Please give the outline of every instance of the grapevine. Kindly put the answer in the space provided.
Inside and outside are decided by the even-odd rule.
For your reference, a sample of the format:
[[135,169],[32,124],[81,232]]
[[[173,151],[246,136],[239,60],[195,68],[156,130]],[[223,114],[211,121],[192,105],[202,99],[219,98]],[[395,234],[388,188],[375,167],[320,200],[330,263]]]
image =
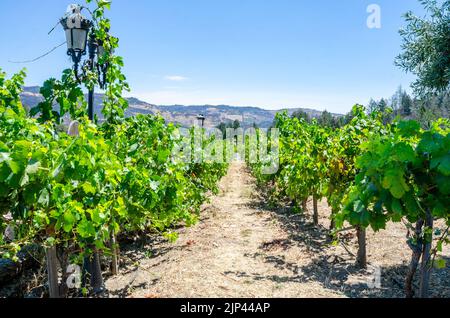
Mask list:
[[259,173],[260,164],[251,165],[255,175],[261,182],[269,182],[279,198],[287,198],[297,204],[302,201],[303,211],[306,205],[305,200],[312,196],[314,201],[314,222],[317,226],[316,200],[325,197],[332,210],[331,216],[332,234],[336,235],[348,223],[356,228],[359,245],[357,263],[364,268],[367,262],[365,234],[366,228],[370,226],[375,232],[386,228],[387,222],[404,222],[412,233],[407,243],[414,250],[409,273],[406,278],[406,292],[409,297],[413,296],[412,279],[421,258],[421,297],[427,297],[429,273],[434,266],[441,268],[445,267],[445,261],[439,257],[443,244],[448,243],[448,230],[434,232],[433,223],[440,219],[449,225],[450,148],[449,119],[441,119],[435,122],[429,130],[423,130],[417,122],[398,120],[391,125],[383,122],[383,115],[375,112],[367,116],[364,107],[356,105],[353,110],[353,118],[347,125],[333,130],[321,127],[314,121],[308,123],[302,119],[288,117],[287,113],[276,115],[276,126],[280,131],[280,169],[275,175],[264,176]]
[[[83,92],[76,80],[72,70],[64,70],[61,80],[51,79],[45,82],[41,89],[44,100],[28,114],[23,107],[19,97],[25,76],[24,70],[7,80],[5,73],[0,73],[0,215],[12,215],[8,220],[2,218],[0,225],[2,233],[9,227],[14,229],[15,236],[10,240],[0,236],[0,250],[2,257],[15,259],[18,252],[29,244],[38,244],[45,248],[54,247],[63,255],[61,263],[80,263],[80,256],[88,256],[100,251],[106,255],[115,255],[115,247],[111,243],[111,236],[137,232],[146,233],[158,233],[172,240],[177,238],[170,227],[181,222],[189,226],[196,222],[201,206],[207,198],[207,192],[217,190],[216,184],[228,169],[226,164],[178,162],[172,161],[172,151],[182,141],[175,137],[178,127],[171,124],[167,125],[161,117],[139,115],[131,118],[124,118],[124,112],[128,104],[121,94],[128,88],[121,70],[124,61],[111,53],[118,47],[118,39],[109,35],[110,23],[104,16],[104,10],[109,8],[110,2],[98,0],[93,14],[95,18],[94,32],[103,42],[109,54],[105,54],[102,62],[109,64],[107,75],[108,86],[103,103],[103,113],[107,121],[100,125],[87,119]],[[62,119],[67,114],[79,123],[79,136],[71,136],[59,129]],[[88,76],[83,83],[87,87],[94,84]],[[53,109],[55,102],[60,107]]]

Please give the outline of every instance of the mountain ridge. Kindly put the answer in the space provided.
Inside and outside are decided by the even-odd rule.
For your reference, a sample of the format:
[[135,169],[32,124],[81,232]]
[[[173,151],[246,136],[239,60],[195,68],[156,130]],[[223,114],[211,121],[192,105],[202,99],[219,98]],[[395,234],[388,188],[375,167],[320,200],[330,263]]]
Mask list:
[[[297,108],[273,110],[269,110],[255,106],[208,105],[157,105],[146,102],[134,97],[126,97],[129,107],[126,112],[126,116],[133,116],[139,114],[161,115],[167,121],[187,127],[196,123],[196,118],[198,114],[202,114],[206,117],[205,126],[209,128],[215,127],[223,122],[230,122],[238,120],[243,127],[249,127],[255,124],[259,127],[264,128],[269,128],[272,124],[276,114],[282,112],[287,111],[290,115],[296,111],[303,111],[312,117],[319,117],[323,112],[309,108]],[[35,106],[42,101],[42,97],[39,92],[40,87],[36,86],[24,87],[21,96],[22,101],[25,107],[29,109]],[[94,97],[94,112],[101,118],[102,100],[104,95],[97,93]],[[336,117],[343,116],[340,114],[331,114]]]

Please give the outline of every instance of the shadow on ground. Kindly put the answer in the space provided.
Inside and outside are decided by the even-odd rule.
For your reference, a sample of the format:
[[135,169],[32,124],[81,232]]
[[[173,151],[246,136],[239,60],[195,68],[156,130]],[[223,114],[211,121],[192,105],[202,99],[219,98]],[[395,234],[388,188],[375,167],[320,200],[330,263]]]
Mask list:
[[[277,240],[263,244],[256,253],[244,256],[251,258],[258,258],[278,269],[290,274],[281,276],[275,275],[264,276],[256,273],[234,272],[227,272],[223,274],[237,277],[251,279],[256,281],[268,280],[280,283],[304,283],[310,281],[314,281],[320,284],[325,288],[341,293],[347,297],[358,298],[405,298],[404,287],[404,282],[408,269],[408,263],[378,268],[374,268],[369,264],[368,269],[363,270],[355,265],[353,255],[341,255],[330,253],[329,249],[332,242],[329,230],[321,226],[316,228],[309,218],[303,215],[293,213],[293,208],[287,204],[282,207],[274,208],[272,204],[267,204],[267,195],[259,190],[247,206],[262,211],[271,211],[275,220],[279,223],[288,236],[288,240]],[[447,269],[433,269],[430,281],[430,291],[431,297],[450,298],[450,259],[446,257]],[[281,253],[275,253],[281,248],[286,249],[294,246],[298,246],[313,256],[308,264],[303,266],[287,261]],[[418,274],[415,275],[414,288],[418,290]],[[347,243],[350,238],[346,238],[343,243]],[[377,272],[382,274],[377,276]]]
[[[351,298],[402,298],[405,296],[404,289],[404,281],[408,268],[407,264],[379,268],[381,275],[377,281],[376,269],[371,266],[366,270],[361,270],[350,261],[342,259],[338,256],[322,255],[313,258],[309,264],[304,266],[300,266],[292,262],[288,262],[282,255],[267,255],[261,246],[261,252],[245,255],[245,257],[262,259],[267,263],[278,269],[288,273],[285,275],[262,275],[257,273],[235,272],[224,272],[225,275],[241,278],[252,279],[256,281],[268,280],[278,283],[304,283],[313,281],[318,283],[327,289],[333,290]],[[442,298],[450,298],[450,266],[445,269],[434,269],[430,281],[430,289],[431,297]],[[417,292],[419,285],[419,278],[417,274],[414,282],[414,286]],[[447,264],[450,264],[450,259],[446,258]]]

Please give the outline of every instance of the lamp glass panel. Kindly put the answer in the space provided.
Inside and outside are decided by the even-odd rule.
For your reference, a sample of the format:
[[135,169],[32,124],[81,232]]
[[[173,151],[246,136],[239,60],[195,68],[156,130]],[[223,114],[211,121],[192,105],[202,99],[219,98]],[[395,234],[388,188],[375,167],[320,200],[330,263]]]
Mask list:
[[86,48],[87,33],[87,29],[68,29],[64,32],[66,32],[67,45],[68,49],[72,49],[75,51],[80,51],[84,52]]

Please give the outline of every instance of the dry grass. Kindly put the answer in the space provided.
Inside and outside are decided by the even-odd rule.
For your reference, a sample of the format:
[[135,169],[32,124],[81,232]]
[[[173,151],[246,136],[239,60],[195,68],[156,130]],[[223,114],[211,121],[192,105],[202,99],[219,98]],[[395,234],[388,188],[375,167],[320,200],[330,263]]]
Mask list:
[[[254,181],[242,164],[234,163],[220,185],[221,193],[207,204],[201,221],[193,227],[179,230],[179,239],[174,245],[160,239],[151,238],[129,247],[124,253],[125,267],[117,277],[110,278],[106,283],[112,297],[145,297],[149,298],[196,297],[295,297],[403,297],[403,279],[410,254],[405,242],[406,231],[401,224],[392,225],[386,230],[378,233],[368,232],[368,256],[371,266],[381,266],[382,275],[381,288],[369,289],[368,284],[372,277],[371,269],[362,272],[354,266],[354,258],[351,254],[356,254],[356,238],[352,232],[345,235],[345,248],[341,246],[331,246],[328,231],[330,210],[325,202],[320,202],[321,226],[315,229],[309,214],[303,216],[290,214],[288,209],[270,210],[265,205],[265,200],[259,196]],[[434,297],[450,297],[450,267],[433,273],[431,290]],[[449,248],[444,251],[445,257],[450,258]]]

